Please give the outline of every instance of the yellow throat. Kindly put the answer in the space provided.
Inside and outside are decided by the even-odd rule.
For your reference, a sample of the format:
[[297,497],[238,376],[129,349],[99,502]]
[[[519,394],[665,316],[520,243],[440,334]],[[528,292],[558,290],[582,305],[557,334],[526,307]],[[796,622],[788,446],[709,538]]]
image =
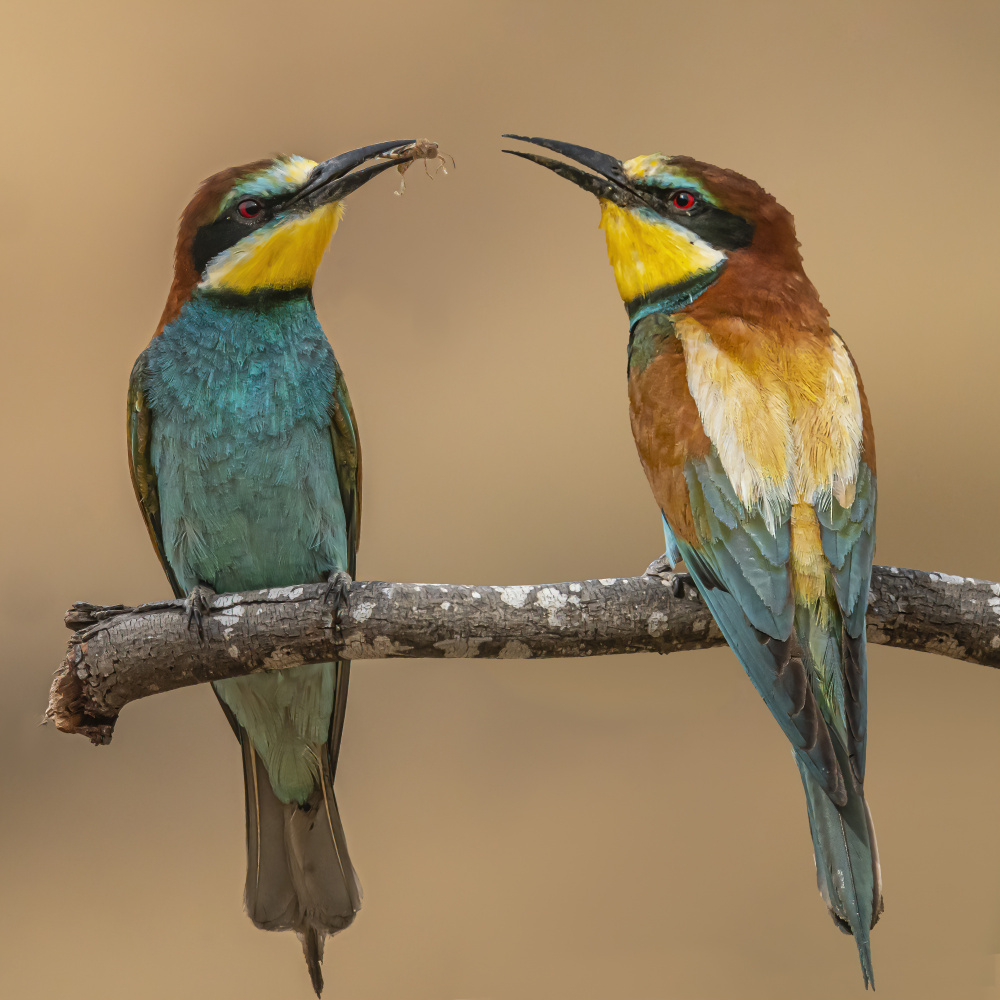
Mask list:
[[[289,218],[275,227],[265,227],[245,238],[214,260],[206,270],[200,288],[246,294],[265,289],[289,290],[311,287],[322,258],[343,214],[343,203],[334,202],[322,206],[305,215]],[[315,165],[310,161],[301,161],[308,166],[298,168],[306,173]]]
[[609,258],[621,298],[626,304],[660,289],[679,284],[697,274],[711,269],[725,259],[725,254],[685,230],[666,221],[659,222],[646,219],[603,198],[600,203],[602,211],[600,226],[605,232]]

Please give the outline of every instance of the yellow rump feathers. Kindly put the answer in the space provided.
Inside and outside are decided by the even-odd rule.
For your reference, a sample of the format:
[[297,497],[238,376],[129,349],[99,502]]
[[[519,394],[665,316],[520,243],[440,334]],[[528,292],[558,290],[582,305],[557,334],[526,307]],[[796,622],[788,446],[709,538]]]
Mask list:
[[[816,607],[821,622],[825,623],[828,614],[827,591],[829,584],[829,564],[823,550],[819,523],[815,509],[811,504],[802,502],[792,505],[790,520],[791,539],[790,550],[790,563],[793,589],[797,602],[808,607]],[[822,657],[816,657],[816,662],[822,662]]]

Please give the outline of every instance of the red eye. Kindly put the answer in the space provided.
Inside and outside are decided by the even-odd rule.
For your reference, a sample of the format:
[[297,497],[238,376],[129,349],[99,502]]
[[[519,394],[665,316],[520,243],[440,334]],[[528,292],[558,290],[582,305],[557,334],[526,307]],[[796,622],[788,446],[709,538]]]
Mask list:
[[238,210],[241,216],[246,219],[253,219],[259,216],[264,207],[260,202],[254,199],[245,199],[238,204]]
[[676,192],[671,196],[670,201],[673,207],[681,211],[688,211],[696,206],[698,200],[696,196],[689,191],[680,190]]

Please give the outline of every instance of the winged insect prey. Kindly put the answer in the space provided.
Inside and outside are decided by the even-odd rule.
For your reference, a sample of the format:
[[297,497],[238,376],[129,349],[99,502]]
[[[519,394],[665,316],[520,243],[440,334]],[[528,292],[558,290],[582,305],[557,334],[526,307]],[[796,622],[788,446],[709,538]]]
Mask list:
[[[414,142],[384,154],[387,159],[398,160],[397,169],[401,177],[400,188],[393,194],[400,196],[405,193],[405,173],[416,159],[423,160],[425,167],[425,171],[429,177],[435,176],[439,171],[447,175],[447,161],[450,160],[452,168],[455,169],[455,160],[451,154],[444,154],[440,151],[438,142],[427,139],[419,139]],[[429,170],[427,164],[429,160],[438,163],[433,175]]]

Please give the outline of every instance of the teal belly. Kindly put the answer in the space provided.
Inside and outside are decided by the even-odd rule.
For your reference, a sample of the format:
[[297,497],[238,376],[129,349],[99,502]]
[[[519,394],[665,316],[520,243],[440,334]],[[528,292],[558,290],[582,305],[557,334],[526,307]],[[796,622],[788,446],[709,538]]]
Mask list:
[[[151,458],[157,477],[165,556],[186,593],[200,583],[225,592],[321,581],[329,572],[347,569],[346,526],[329,428],[329,409],[335,361],[309,303],[295,303],[269,314],[240,310],[234,316],[203,301],[192,303],[150,348],[149,356],[153,417]],[[214,686],[258,749],[277,795],[284,801],[305,801],[317,783],[317,750],[328,738],[334,699],[335,667],[327,663],[220,682]]]
[[153,456],[158,479],[165,553],[185,592],[202,582],[220,593],[316,581],[331,571],[347,567],[346,528],[328,426],[296,426],[270,438],[253,440],[230,429],[195,449],[186,446],[184,420],[167,420],[157,429]]

